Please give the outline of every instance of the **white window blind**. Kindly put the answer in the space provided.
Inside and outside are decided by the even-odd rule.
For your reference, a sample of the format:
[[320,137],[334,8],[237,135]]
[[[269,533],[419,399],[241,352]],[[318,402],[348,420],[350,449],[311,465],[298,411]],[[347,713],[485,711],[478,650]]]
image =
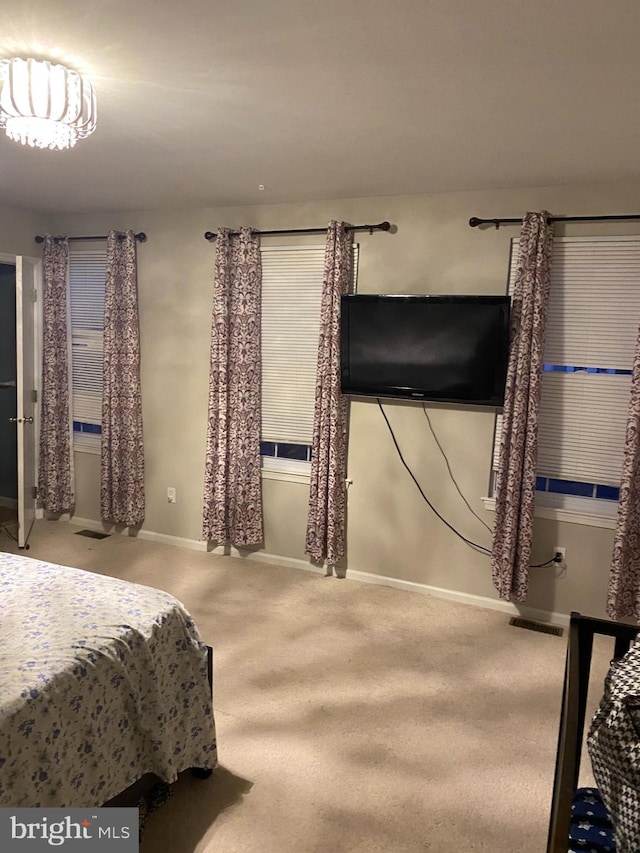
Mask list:
[[[546,366],[583,368],[566,372],[547,369],[543,372],[538,441],[538,476],[615,486],[620,484],[631,376],[618,373],[590,372],[586,370],[631,371],[640,318],[640,237],[556,238],[553,248],[550,291],[544,358]],[[513,292],[519,245],[513,240],[508,292]],[[502,417],[498,415],[492,468],[497,469]]]
[[539,426],[537,475],[544,477],[617,486],[620,481],[629,397],[630,376],[578,373],[547,373],[543,375]]
[[97,442],[100,437],[85,430],[86,425],[101,426],[102,391],[104,306],[106,251],[72,251],[69,257],[69,278],[72,360],[72,418],[74,422],[82,424],[83,430],[74,429],[74,441],[76,445]]
[[[312,444],[320,309],[324,268],[325,245],[286,247],[262,247],[262,441]],[[354,249],[354,285],[357,278],[357,245]]]

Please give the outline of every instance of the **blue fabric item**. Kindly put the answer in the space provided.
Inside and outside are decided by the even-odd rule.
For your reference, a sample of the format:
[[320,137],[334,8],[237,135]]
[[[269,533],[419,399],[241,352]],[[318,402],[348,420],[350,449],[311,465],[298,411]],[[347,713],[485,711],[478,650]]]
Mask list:
[[569,842],[569,853],[578,853],[578,851],[587,851],[587,853],[615,853],[616,848],[612,825],[606,808],[596,788],[581,788],[576,791],[573,800]]

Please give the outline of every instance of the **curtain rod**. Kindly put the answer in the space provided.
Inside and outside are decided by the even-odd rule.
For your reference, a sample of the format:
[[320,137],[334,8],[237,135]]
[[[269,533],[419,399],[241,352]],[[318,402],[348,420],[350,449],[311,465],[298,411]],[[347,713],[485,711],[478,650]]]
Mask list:
[[[262,236],[300,234],[317,234],[326,233],[327,227],[323,228],[291,229],[261,231],[254,229],[254,233],[258,233]],[[384,221],[380,223],[371,225],[346,226],[346,231],[368,231],[371,235],[374,230],[389,231],[391,227],[390,222]],[[204,235],[205,239],[211,242],[216,239],[217,234],[208,230]],[[241,232],[235,231],[230,231],[231,235],[237,235]]]
[[[548,222],[552,223],[556,222],[597,221],[611,221],[640,220],[640,214],[628,214],[626,215],[579,216],[566,216],[549,217]],[[522,218],[502,218],[484,219],[473,217],[469,219],[469,226],[474,228],[480,225],[489,224],[494,225],[497,231],[501,224],[522,224]]]
[[[108,235],[101,235],[99,236],[74,236],[66,238],[70,241],[89,241],[108,240]],[[147,241],[147,236],[143,231],[135,234],[135,240],[142,243]],[[43,243],[46,237],[39,235],[35,236],[35,242],[39,244]]]

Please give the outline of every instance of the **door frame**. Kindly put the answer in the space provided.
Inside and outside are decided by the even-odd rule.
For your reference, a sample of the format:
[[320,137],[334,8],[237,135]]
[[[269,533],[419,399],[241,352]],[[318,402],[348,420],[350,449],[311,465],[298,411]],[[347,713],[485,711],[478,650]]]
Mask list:
[[[19,253],[13,254],[0,252],[0,263],[16,267],[18,256],[23,257],[26,261],[34,266],[34,279],[37,298],[33,303],[34,343],[33,357],[34,361],[34,382],[37,395],[37,401],[34,410],[35,470],[38,471],[39,463],[41,394],[42,352],[42,284],[43,278],[42,259]],[[36,503],[36,518],[44,518],[44,512],[42,508],[38,508]]]

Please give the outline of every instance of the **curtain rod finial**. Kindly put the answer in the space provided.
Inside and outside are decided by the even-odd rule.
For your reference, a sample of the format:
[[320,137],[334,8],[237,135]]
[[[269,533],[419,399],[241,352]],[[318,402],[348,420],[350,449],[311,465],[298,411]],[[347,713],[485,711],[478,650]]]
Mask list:
[[373,235],[374,230],[378,230],[382,231],[387,232],[391,229],[391,223],[388,221],[384,221],[374,225],[368,225],[362,226],[368,230],[370,235]]
[[468,223],[470,227],[474,228],[479,226],[485,224],[493,223],[497,231],[500,226],[500,219],[483,219],[476,217],[471,217]]

